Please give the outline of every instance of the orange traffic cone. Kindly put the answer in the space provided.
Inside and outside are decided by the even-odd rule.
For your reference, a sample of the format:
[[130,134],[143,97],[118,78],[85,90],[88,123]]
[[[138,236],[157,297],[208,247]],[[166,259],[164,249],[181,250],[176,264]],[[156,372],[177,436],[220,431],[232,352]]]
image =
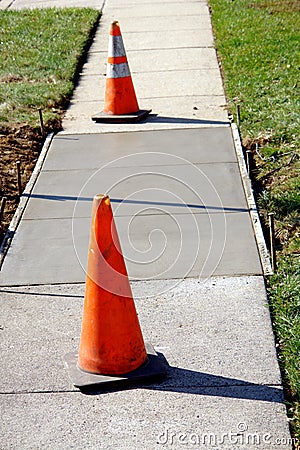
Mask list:
[[135,369],[145,362],[147,356],[132,296],[126,269],[119,242],[110,204],[109,198],[99,195],[94,198],[88,260],[86,283],[85,302],[84,306],[78,364],[80,368],[88,372],[117,375],[127,373]]
[[116,20],[111,25],[109,40],[108,58],[107,67],[105,95],[105,100],[103,112],[95,115],[91,119],[97,122],[132,122],[139,121],[146,117],[152,110],[140,110],[138,104],[125,51],[119,24]]
[[80,387],[97,384],[105,385],[118,381],[139,380],[145,378],[162,376],[165,372],[152,346],[147,343],[147,351],[144,343],[133,299],[126,268],[121,249],[113,216],[109,198],[103,195],[94,196],[88,258],[88,263],[81,335],[78,358],[71,354],[66,355],[65,359],[73,375],[73,384]]

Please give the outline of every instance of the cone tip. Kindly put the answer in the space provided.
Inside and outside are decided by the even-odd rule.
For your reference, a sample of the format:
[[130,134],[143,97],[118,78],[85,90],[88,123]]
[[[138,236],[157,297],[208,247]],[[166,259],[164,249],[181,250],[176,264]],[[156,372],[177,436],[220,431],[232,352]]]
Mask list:
[[111,32],[117,32],[115,33],[120,34],[120,25],[118,21],[116,20],[112,22],[111,25]]
[[113,36],[121,36],[120,24],[118,24],[120,23],[116,20],[111,23],[110,31],[110,35]]
[[110,200],[108,196],[104,194],[98,194],[94,196],[94,201],[102,203],[100,202],[104,201],[104,202],[108,207],[110,204]]

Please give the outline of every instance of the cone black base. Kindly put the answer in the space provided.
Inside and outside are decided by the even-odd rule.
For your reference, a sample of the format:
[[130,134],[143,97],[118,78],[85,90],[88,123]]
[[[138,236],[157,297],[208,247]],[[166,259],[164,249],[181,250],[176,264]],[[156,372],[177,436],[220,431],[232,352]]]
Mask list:
[[151,112],[153,110],[141,110],[135,113],[116,115],[107,114],[103,112],[96,114],[92,117],[92,120],[97,123],[133,123],[141,121],[147,117]]
[[145,343],[148,359],[141,367],[129,373],[123,375],[113,376],[89,373],[81,370],[77,365],[78,355],[76,352],[65,355],[64,360],[69,372],[69,375],[73,385],[84,391],[86,389],[107,390],[113,388],[120,388],[133,384],[144,382],[152,382],[157,381],[165,377],[167,371],[166,365],[159,357],[150,343]]

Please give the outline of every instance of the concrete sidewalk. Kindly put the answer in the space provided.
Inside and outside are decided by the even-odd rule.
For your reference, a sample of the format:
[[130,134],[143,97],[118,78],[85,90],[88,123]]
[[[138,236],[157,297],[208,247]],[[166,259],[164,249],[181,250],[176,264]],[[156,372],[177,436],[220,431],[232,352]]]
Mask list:
[[[64,130],[51,141],[41,170],[32,192],[23,196],[26,208],[3,265],[0,276],[2,321],[0,325],[3,346],[0,385],[2,417],[2,445],[6,448],[46,448],[157,449],[161,448],[292,449],[263,277],[263,273],[230,126],[225,108],[225,98],[213,43],[209,11],[206,1],[178,1],[150,2],[146,0],[106,0],[101,21],[69,109],[63,123]],[[64,354],[78,349],[92,196],[102,192],[110,196],[145,341],[151,341],[167,366],[168,377],[164,382],[121,391],[85,396],[71,385],[63,360]],[[103,105],[109,23],[119,19],[137,94],[141,108],[152,108],[152,115],[141,124],[95,124],[90,119]],[[14,0],[13,8],[49,6],[49,2]],[[77,2],[63,1],[64,6],[81,5]],[[85,6],[102,7],[99,3],[85,2]]]

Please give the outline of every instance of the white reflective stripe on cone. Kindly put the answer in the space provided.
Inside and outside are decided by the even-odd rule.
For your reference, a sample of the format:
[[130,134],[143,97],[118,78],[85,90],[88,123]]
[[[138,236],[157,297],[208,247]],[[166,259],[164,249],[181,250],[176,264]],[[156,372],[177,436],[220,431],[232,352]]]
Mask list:
[[107,66],[107,70],[106,77],[109,78],[122,78],[129,77],[131,76],[129,68],[128,63],[113,64],[108,63]]
[[126,56],[124,45],[123,43],[122,36],[111,36],[110,34],[109,38],[108,55],[108,57],[117,57]]

